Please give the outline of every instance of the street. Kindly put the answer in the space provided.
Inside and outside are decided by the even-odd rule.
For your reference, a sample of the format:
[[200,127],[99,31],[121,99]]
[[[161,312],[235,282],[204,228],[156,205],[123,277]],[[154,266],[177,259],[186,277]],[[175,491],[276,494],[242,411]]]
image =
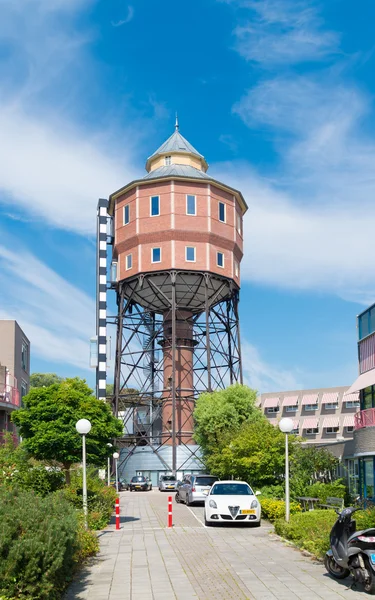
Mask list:
[[99,556],[92,560],[78,575],[65,596],[66,600],[78,599],[101,600],[185,600],[196,599],[311,600],[352,600],[366,597],[361,588],[357,591],[346,590],[350,580],[338,581],[332,580],[326,573],[322,564],[302,555],[300,551],[283,543],[272,533],[273,527],[265,521],[260,528],[244,527],[240,525],[204,527],[204,510],[202,506],[188,507],[173,502],[173,529],[167,529],[167,506],[169,493],[162,493],[155,489],[150,492],[124,492],[120,494],[121,512],[121,530],[116,532],[114,522],[105,530],[99,533],[101,548]]

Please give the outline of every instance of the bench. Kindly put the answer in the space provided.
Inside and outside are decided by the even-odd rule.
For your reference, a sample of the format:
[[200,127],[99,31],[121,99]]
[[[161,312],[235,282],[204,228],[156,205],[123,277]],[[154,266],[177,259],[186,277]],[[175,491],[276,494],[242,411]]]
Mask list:
[[344,500],[341,498],[331,497],[327,497],[326,502],[326,504],[318,504],[318,507],[322,508],[333,509],[337,509],[341,511],[344,507]]

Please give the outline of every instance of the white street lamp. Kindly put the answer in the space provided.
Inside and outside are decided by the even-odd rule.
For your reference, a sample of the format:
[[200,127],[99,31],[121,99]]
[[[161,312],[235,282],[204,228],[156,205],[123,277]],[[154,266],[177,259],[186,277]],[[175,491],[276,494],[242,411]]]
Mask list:
[[288,418],[282,418],[279,423],[279,427],[282,432],[285,433],[285,498],[286,498],[285,502],[286,506],[285,515],[285,519],[288,523],[290,519],[290,503],[289,480],[289,465],[288,442],[288,435],[293,429],[293,423],[292,419]]
[[117,495],[119,491],[118,486],[118,462],[119,454],[118,452],[114,452],[113,455],[113,457],[115,461],[115,467],[116,485],[116,489]]
[[87,530],[87,517],[88,513],[87,498],[87,491],[86,468],[86,435],[90,432],[91,428],[91,423],[86,419],[80,419],[76,424],[76,429],[78,433],[82,435],[82,454],[83,476],[83,503],[84,521],[85,527]]
[[[108,455],[107,464],[107,482],[108,488],[110,485],[110,458]],[[112,446],[112,444],[111,443],[107,443],[107,446],[111,448]]]

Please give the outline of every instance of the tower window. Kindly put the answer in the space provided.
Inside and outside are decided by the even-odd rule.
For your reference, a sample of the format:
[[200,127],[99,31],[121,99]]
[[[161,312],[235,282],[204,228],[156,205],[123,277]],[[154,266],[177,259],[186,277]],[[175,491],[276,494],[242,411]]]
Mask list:
[[152,259],[152,263],[160,263],[161,261],[161,248],[159,247],[155,248],[152,248],[151,253]]
[[237,230],[240,235],[242,234],[242,221],[241,216],[237,211],[236,215],[237,223]]
[[225,203],[221,202],[219,202],[219,221],[226,223],[226,207]]
[[26,342],[24,341],[22,341],[21,356],[21,361],[22,369],[27,372],[28,370],[28,346]]
[[124,225],[128,224],[130,221],[130,208],[129,204],[124,206]]
[[186,261],[191,262],[195,262],[196,258],[195,257],[195,247],[186,247]]
[[187,195],[186,198],[186,211],[187,215],[196,215],[196,196],[194,195]]
[[164,160],[165,161],[165,165],[167,166],[171,165],[171,156],[166,156]]
[[239,264],[235,259],[234,264],[234,268],[235,276],[238,277],[239,277]]
[[221,252],[217,252],[217,265],[220,267],[224,267],[224,254]]
[[152,196],[150,200],[150,215],[153,216],[159,216],[160,214],[160,197],[158,196]]
[[132,254],[130,254],[126,256],[126,270],[128,270],[132,268]]

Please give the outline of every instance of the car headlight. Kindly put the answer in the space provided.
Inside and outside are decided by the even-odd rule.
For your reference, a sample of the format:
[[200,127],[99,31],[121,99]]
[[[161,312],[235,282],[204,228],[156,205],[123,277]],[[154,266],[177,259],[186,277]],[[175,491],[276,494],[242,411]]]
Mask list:
[[209,502],[209,506],[212,508],[217,509],[217,505],[215,501],[211,499]]
[[258,507],[258,503],[256,499],[254,499],[251,504],[251,508],[253,509]]

